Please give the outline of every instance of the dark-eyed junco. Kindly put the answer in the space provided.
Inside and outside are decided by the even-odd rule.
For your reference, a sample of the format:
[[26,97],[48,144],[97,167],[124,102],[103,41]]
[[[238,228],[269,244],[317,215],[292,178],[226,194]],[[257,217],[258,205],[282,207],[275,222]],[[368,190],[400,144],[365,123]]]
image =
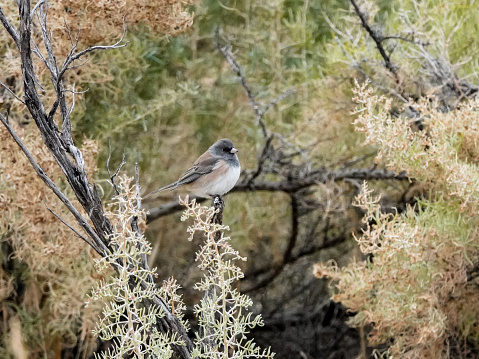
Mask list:
[[221,139],[216,142],[203,154],[198,158],[191,168],[190,168],[175,182],[154,191],[143,197],[146,198],[158,192],[175,189],[181,186],[188,192],[200,197],[207,198],[213,197],[217,195],[221,196],[230,191],[234,186],[238,180],[240,175],[240,164],[236,154],[238,151],[234,146],[231,140],[227,139]]

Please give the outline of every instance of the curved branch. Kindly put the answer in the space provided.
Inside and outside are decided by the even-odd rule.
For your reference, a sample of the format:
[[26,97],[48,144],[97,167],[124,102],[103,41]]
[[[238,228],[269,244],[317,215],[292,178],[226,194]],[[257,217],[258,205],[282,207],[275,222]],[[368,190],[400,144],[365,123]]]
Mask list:
[[[230,192],[253,192],[260,191],[293,193],[299,190],[321,183],[325,183],[331,181],[340,181],[348,179],[365,180],[397,180],[402,181],[411,179],[404,171],[399,173],[383,169],[373,168],[345,169],[340,169],[332,171],[323,170],[312,171],[308,176],[301,178],[284,179],[279,181],[255,181],[251,182],[246,179],[236,184],[236,185]],[[176,212],[184,210],[184,207],[176,200],[168,202],[150,210],[147,216],[147,224],[157,219]]]

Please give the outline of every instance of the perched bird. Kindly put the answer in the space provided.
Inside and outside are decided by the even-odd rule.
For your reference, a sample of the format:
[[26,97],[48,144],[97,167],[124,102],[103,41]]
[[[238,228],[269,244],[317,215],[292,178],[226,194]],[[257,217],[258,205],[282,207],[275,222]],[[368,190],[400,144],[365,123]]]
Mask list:
[[183,187],[186,191],[203,198],[210,198],[218,195],[221,196],[230,191],[234,186],[238,180],[240,175],[240,163],[236,154],[238,151],[234,146],[231,140],[227,139],[221,139],[216,142],[203,154],[199,157],[196,161],[177,181],[150,193],[142,198],[146,198],[158,192],[169,190],[173,190],[179,187]]

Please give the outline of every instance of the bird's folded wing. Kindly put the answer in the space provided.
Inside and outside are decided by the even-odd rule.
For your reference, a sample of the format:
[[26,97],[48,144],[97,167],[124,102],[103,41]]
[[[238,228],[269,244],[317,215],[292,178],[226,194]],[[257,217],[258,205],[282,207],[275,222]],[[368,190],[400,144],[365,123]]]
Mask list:
[[149,193],[142,198],[145,199],[153,195],[153,194],[167,190],[171,190],[175,189],[180,186],[193,182],[202,176],[211,172],[215,169],[221,164],[220,159],[209,157],[205,159],[201,158],[204,156],[201,156],[194,165],[185,172],[177,181],[170,184],[166,186]]
[[216,169],[219,164],[220,159],[211,157],[203,160],[202,161],[200,156],[200,160],[197,162],[182,175],[176,183],[176,186],[187,184],[193,182],[202,176],[211,172]]

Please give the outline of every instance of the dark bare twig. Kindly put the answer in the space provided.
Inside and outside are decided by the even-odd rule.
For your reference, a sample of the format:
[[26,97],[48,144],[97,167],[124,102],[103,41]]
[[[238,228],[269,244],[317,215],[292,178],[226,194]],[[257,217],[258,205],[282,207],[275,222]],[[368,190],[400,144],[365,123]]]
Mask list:
[[[303,248],[297,253],[293,254],[289,257],[288,261],[283,261],[276,265],[276,267],[269,265],[247,272],[241,282],[255,279],[261,275],[268,274],[267,280],[264,280],[264,285],[262,287],[270,282],[275,277],[271,277],[271,272],[278,268],[284,269],[287,264],[292,264],[302,258],[313,254],[336,246],[344,242],[347,238],[345,232],[333,238],[327,238],[320,244],[313,245],[309,247]],[[252,288],[246,289],[246,291],[252,291],[259,288]]]
[[108,182],[114,189],[117,195],[121,194],[116,184],[115,179],[121,170],[122,168],[126,163],[125,158],[125,154],[122,155],[122,161],[113,174],[111,174],[110,167],[111,153],[112,155],[111,146],[111,142],[109,139],[109,154],[106,163],[106,168],[110,179]]
[[269,136],[264,146],[261,154],[258,160],[258,164],[256,170],[248,180],[247,183],[248,185],[252,185],[256,178],[261,174],[263,170],[263,166],[265,162],[269,156],[269,152],[272,140],[273,140],[273,136]]
[[369,34],[375,43],[378,50],[383,58],[385,67],[395,76],[396,81],[398,81],[397,66],[393,65],[389,56],[384,48],[382,44],[384,37],[375,30],[370,26],[367,20],[367,16],[361,11],[355,0],[350,0],[350,1],[354,8],[356,13],[360,19],[363,27]]
[[264,287],[276,278],[282,271],[285,265],[290,262],[293,250],[296,244],[298,236],[299,230],[298,201],[295,194],[291,194],[291,206],[292,210],[291,219],[291,232],[288,241],[287,247],[283,255],[282,261],[276,265],[271,273],[266,277],[256,282],[255,284],[248,288],[242,289],[242,292],[245,293],[257,290]]
[[411,43],[413,44],[425,46],[429,46],[431,44],[428,42],[424,42],[416,40],[412,35],[412,38],[411,38],[398,35],[389,35],[385,36],[382,36],[381,41],[381,42],[389,40],[398,40]]
[[271,108],[282,100],[290,96],[295,93],[295,89],[291,88],[290,88],[269,102],[268,105],[266,105],[263,111],[262,110],[263,115]]
[[0,85],[4,87],[12,96],[23,104],[25,105],[25,102],[16,95],[7,85],[0,81]]
[[[177,212],[184,211],[184,206],[179,203],[178,198],[177,200],[171,201],[149,210],[147,216],[147,222],[148,224],[155,220],[160,218]],[[206,201],[206,199],[190,196],[190,201],[194,199],[199,203]]]
[[257,118],[258,123],[260,126],[264,137],[268,139],[268,132],[263,118],[266,112],[281,100],[293,94],[296,91],[293,89],[289,89],[274,99],[266,106],[262,110],[256,99],[256,97],[253,93],[251,87],[246,80],[244,72],[242,68],[237,61],[235,56],[232,52],[232,47],[230,43],[228,43],[224,46],[220,46],[220,40],[219,27],[215,28],[214,45],[226,60],[232,69],[237,75],[241,84],[250,100],[251,106]]
[[[58,74],[56,81],[59,82],[63,79],[62,78],[66,71],[72,67],[69,67],[73,62],[90,53],[100,50],[108,50],[121,48],[126,46],[127,43],[122,44],[123,41],[126,35],[126,25],[124,21],[123,28],[123,33],[120,39],[115,43],[111,45],[101,45],[89,47],[88,48],[77,53],[71,50],[69,54],[66,58]],[[78,44],[78,38],[76,42]],[[73,47],[76,48],[76,45]]]
[[265,138],[269,136],[263,118],[264,112],[260,108],[252,91],[251,88],[247,82],[242,68],[237,62],[235,57],[230,50],[232,49],[231,44],[227,43],[223,48],[220,44],[219,26],[215,29],[214,44],[215,46],[220,52],[229,64],[234,72],[236,73],[239,78],[239,80],[247,95],[250,100],[251,105],[256,116],[259,125]]
[[76,236],[84,241],[97,251],[97,253],[101,255],[101,253],[100,252],[96,250],[95,246],[87,239],[80,234],[75,228],[70,225],[64,220],[56,213],[51,209],[50,209],[46,203],[44,203],[45,207],[59,220],[66,226],[75,233]]

